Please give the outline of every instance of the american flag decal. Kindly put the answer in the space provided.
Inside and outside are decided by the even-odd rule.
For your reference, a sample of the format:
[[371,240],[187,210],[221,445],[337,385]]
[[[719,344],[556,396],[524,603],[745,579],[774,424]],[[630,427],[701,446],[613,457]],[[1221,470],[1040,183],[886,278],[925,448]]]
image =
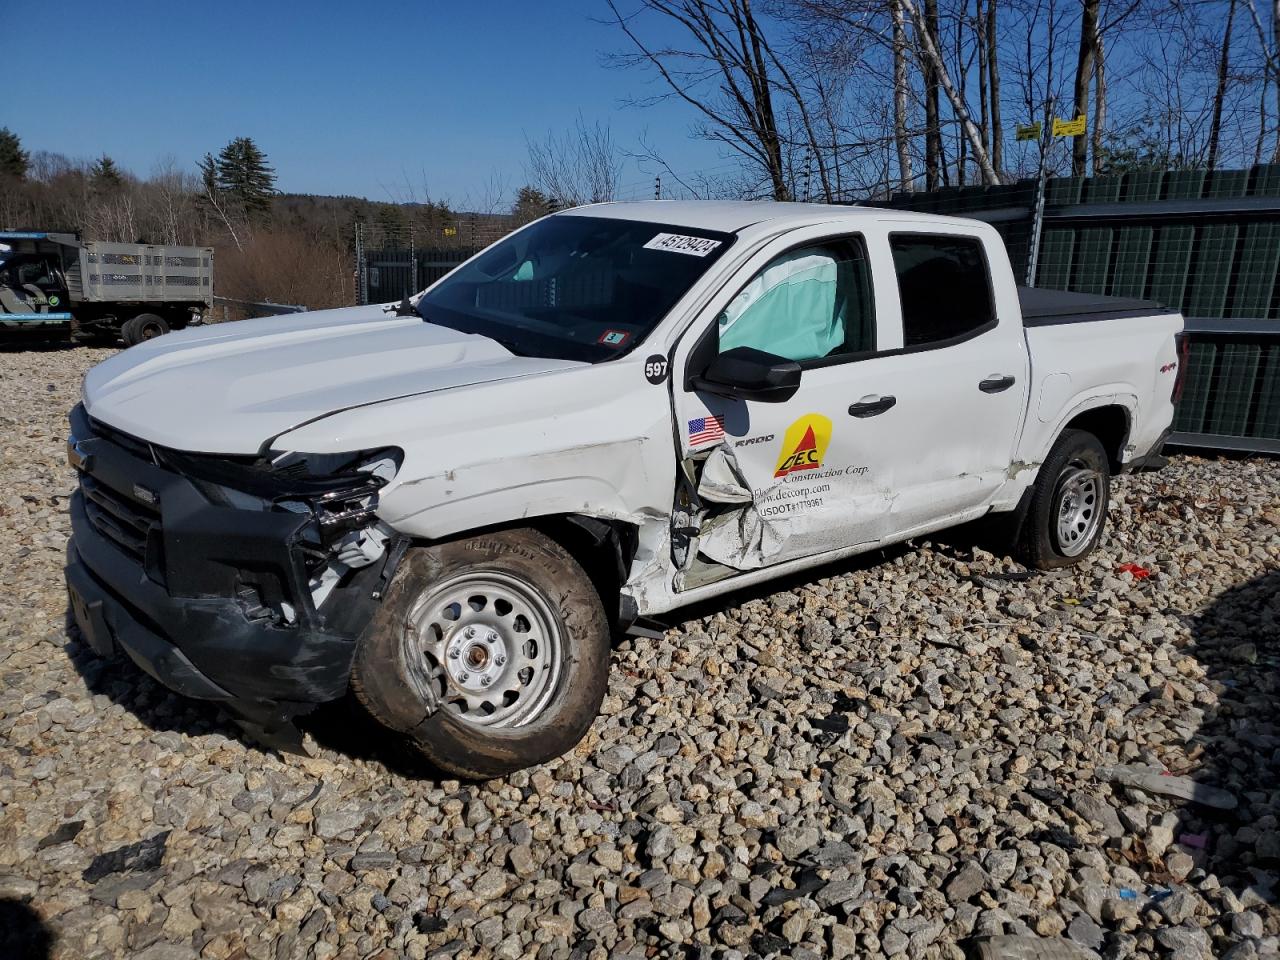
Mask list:
[[717,415],[692,419],[688,421],[689,441],[691,445],[696,445],[722,439],[725,435],[724,431],[723,416]]

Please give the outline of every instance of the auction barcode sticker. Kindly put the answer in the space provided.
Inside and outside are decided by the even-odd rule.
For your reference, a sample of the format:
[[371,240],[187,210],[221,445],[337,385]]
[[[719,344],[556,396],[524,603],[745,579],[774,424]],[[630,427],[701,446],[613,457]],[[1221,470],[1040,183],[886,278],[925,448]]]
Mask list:
[[721,241],[698,237],[664,233],[659,233],[644,245],[645,249],[661,250],[686,254],[700,257],[704,257],[721,245]]

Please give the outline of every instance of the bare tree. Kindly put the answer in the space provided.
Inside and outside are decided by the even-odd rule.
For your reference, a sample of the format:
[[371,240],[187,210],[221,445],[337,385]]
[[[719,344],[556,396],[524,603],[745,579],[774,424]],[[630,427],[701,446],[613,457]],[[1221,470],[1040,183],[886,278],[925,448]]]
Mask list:
[[[914,25],[917,36],[916,46],[919,54],[923,82],[926,131],[925,135],[926,147],[925,173],[926,189],[930,191],[935,190],[946,181],[945,164],[940,125],[939,92],[939,76],[940,56],[930,57],[925,53],[926,40],[931,46],[936,46],[938,27],[937,0],[924,0],[925,7],[923,21],[913,13]],[[904,11],[908,4],[902,3]]]
[[893,31],[894,138],[897,155],[899,176],[902,191],[909,191],[913,189],[914,176],[909,147],[908,116],[907,40],[903,7],[900,0],[891,0]]
[[1000,76],[998,62],[999,36],[996,8],[996,0],[987,0],[986,19],[986,32],[987,68],[989,84],[991,111],[991,126],[992,164],[997,172],[1003,171],[1003,128],[1001,114]]
[[544,139],[537,141],[526,138],[528,152],[527,173],[530,182],[558,204],[573,206],[616,199],[622,173],[621,152],[614,142],[608,125],[597,122],[589,124],[579,115],[572,129],[560,132],[548,132]]
[[912,21],[922,54],[932,65],[939,83],[964,131],[966,139],[973,152],[974,159],[982,173],[984,182],[990,184],[1001,184],[1001,178],[992,164],[988,151],[983,143],[978,129],[971,119],[967,106],[957,90],[919,10],[913,0],[900,0],[904,9]]
[[1236,5],[1236,0],[1229,0],[1227,17],[1222,36],[1221,50],[1218,65],[1217,82],[1213,102],[1211,126],[1208,146],[1207,167],[1212,170],[1217,166],[1221,133],[1223,112],[1227,89],[1232,31]]
[[[795,90],[753,11],[750,0],[641,0],[638,12],[623,16],[614,0],[607,0],[615,22],[632,42],[638,54],[618,58],[622,64],[646,64],[656,71],[672,95],[693,107],[702,118],[701,135],[721,143],[761,171],[771,187],[775,200],[791,199],[783,158],[783,145],[773,99],[780,89]],[[680,26],[691,41],[688,49],[651,45],[641,38],[636,26],[637,16],[645,11],[662,16]]]
[[[1080,30],[1079,50],[1074,85],[1073,118],[1088,114],[1090,85],[1093,78],[1099,37],[1098,24],[1100,0],[1083,0]],[[1073,138],[1072,155],[1072,172],[1076,177],[1085,175],[1089,140],[1087,133],[1083,132]]]
[[[1255,0],[1243,0],[1249,12],[1262,56],[1264,73],[1263,101],[1265,105],[1267,83],[1274,87],[1276,99],[1276,116],[1275,143],[1272,161],[1280,163],[1280,0],[1270,0],[1270,35],[1259,14]],[[1265,106],[1260,112],[1260,123],[1259,144],[1265,134],[1266,118]],[[1260,156],[1260,148],[1256,153]]]

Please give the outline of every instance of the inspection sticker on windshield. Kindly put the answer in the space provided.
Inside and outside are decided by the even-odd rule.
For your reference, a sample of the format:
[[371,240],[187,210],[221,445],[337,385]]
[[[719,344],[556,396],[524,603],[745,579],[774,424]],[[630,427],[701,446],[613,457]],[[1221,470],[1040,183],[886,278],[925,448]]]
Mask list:
[[660,233],[644,245],[645,249],[661,250],[702,257],[712,252],[721,245],[721,241],[698,237],[664,233]]
[[627,342],[631,335],[629,331],[625,331],[610,329],[603,332],[597,341],[600,344],[615,347],[620,347]]

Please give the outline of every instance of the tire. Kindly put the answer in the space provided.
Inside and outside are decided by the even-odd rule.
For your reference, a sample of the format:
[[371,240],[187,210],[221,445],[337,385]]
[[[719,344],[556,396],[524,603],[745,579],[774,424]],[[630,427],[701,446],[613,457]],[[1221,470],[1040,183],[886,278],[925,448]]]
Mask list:
[[153,339],[170,331],[170,326],[165,319],[155,314],[143,313],[127,321],[122,328],[122,335],[126,346],[133,346],[146,340]]
[[1077,565],[1094,551],[1104,531],[1109,500],[1110,469],[1108,455],[1101,443],[1092,433],[1068,428],[1058,439],[1041,467],[1019,536],[1017,554],[1028,567],[1045,570]]
[[408,551],[372,621],[358,640],[351,681],[355,696],[381,725],[406,735],[410,746],[441,769],[468,779],[485,779],[549,761],[576,746],[597,715],[608,685],[611,634],[601,601],[588,575],[563,547],[539,532],[520,528]]

